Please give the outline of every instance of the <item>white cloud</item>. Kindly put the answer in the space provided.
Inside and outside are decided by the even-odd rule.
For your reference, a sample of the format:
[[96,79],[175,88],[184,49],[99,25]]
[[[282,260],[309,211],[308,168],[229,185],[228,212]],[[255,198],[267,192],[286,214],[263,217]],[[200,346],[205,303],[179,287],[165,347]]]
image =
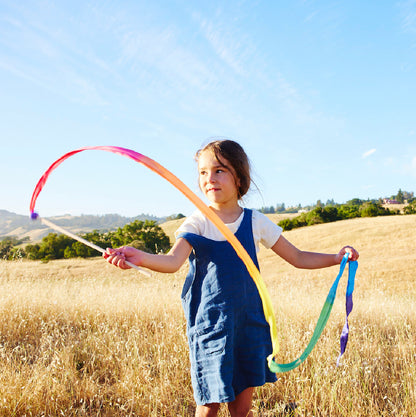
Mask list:
[[368,157],[370,156],[376,152],[376,149],[374,148],[371,149],[363,153],[362,156],[363,159]]

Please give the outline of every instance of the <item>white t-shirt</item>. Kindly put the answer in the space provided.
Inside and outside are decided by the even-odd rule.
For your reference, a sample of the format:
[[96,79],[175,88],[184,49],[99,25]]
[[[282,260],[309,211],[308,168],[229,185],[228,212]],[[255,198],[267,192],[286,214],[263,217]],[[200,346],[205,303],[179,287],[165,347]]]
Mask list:
[[[265,215],[255,210],[252,210],[252,224],[254,243],[255,241],[256,252],[258,252],[260,248],[259,243],[260,243],[267,248],[271,248],[278,240],[282,232],[282,228],[273,222]],[[221,241],[227,240],[225,238],[215,225],[210,221],[197,209],[192,215],[188,217],[175,233],[175,238],[181,233],[188,232],[203,236],[212,240]],[[234,235],[236,233],[244,217],[244,210],[235,222],[226,224],[226,225]]]

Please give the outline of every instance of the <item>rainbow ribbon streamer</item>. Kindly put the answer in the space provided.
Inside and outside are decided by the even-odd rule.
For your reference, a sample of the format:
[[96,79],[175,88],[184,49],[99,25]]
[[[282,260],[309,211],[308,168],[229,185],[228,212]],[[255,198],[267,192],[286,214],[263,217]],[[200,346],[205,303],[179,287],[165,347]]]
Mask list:
[[[338,283],[347,262],[347,256],[342,260],[340,272],[331,289],[323,308],[311,340],[300,358],[288,364],[277,364],[274,359],[279,351],[276,322],[269,294],[259,271],[245,249],[234,235],[217,215],[177,177],[157,162],[144,155],[129,149],[113,146],[91,146],[81,148],[67,153],[53,163],[42,176],[35,187],[30,203],[30,216],[34,220],[40,216],[35,212],[36,201],[50,174],[64,161],[75,154],[88,150],[100,150],[122,155],[142,164],[169,182],[181,192],[213,223],[232,246],[245,265],[249,273],[253,279],[258,289],[262,301],[264,313],[270,329],[273,350],[267,359],[271,372],[285,372],[295,368],[306,359],[318,340],[329,317],[335,296]],[[341,345],[341,356],[344,351],[348,337],[348,319],[344,328]],[[351,309],[352,307],[352,297],[353,283],[350,289]],[[349,313],[347,308],[347,319]]]
[[347,252],[343,258],[341,263],[339,272],[329,291],[311,339],[306,348],[299,358],[287,364],[279,364],[275,362],[273,358],[269,362],[269,367],[272,372],[279,373],[286,372],[292,370],[301,364],[309,355],[319,339],[328,320],[333,306],[336,295],[336,293],[340,279],[343,274],[346,264],[349,263],[348,278],[348,282],[346,296],[346,312],[347,310],[346,322],[343,329],[340,341],[341,348],[340,350],[340,354],[337,360],[337,366],[339,366],[341,357],[344,353],[347,345],[349,331],[348,320],[348,316],[351,311],[353,306],[352,295],[354,288],[355,276],[358,265],[358,261],[348,261],[349,254]]

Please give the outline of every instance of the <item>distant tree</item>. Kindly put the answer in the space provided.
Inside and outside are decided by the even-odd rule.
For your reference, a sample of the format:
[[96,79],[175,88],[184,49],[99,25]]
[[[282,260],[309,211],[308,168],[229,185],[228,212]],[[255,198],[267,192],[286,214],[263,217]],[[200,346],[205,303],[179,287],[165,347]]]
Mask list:
[[322,216],[322,211],[323,213],[322,207],[318,206],[316,208],[307,213],[306,218],[307,225],[312,225],[324,223],[324,220]]
[[279,220],[278,224],[283,230],[284,231],[288,231],[293,229],[294,228],[294,224],[292,220],[290,219],[284,219],[280,221]]
[[177,214],[175,214],[171,215],[166,218],[166,221],[177,220],[181,219],[185,217],[186,216],[181,213]]
[[142,242],[146,251],[151,253],[155,253],[167,251],[170,247],[170,242],[168,236],[164,233],[162,228],[154,221],[136,221],[133,222],[126,225],[122,228],[120,228],[109,236],[113,247],[132,244],[130,242],[138,241]]
[[416,200],[405,206],[403,210],[404,214],[416,214]]
[[347,200],[347,205],[356,206],[361,206],[364,202],[363,200],[356,198],[353,199],[348,201]]
[[73,248],[72,246],[69,246],[65,248],[64,253],[64,258],[66,259],[73,258],[77,256],[76,252]]
[[9,253],[7,260],[19,260],[26,257],[26,253],[24,249],[21,247],[13,247]]
[[17,247],[23,243],[28,241],[29,239],[28,237],[20,238],[13,236],[4,236],[0,242],[0,259],[8,260],[20,258],[25,256],[25,252],[23,248]]
[[360,216],[360,212],[359,207],[358,205],[354,205],[344,204],[346,205],[341,205],[338,209],[338,214],[340,218],[344,219],[348,219],[358,217]]
[[338,215],[338,208],[331,205],[329,206],[325,206],[322,211],[322,217],[325,223],[329,222],[333,222],[340,219]]
[[41,259],[40,256],[40,244],[36,243],[37,244],[31,244],[27,245],[25,249],[26,255],[27,258],[31,260],[36,260]]
[[378,214],[378,207],[376,204],[370,203],[365,203],[361,208],[360,213],[362,217],[376,217]]
[[275,212],[280,213],[284,212],[285,210],[285,204],[283,203],[279,204],[277,204],[275,210]]
[[4,238],[0,243],[0,259],[8,259],[8,258],[13,247],[13,244],[11,239],[9,238]]
[[78,241],[77,241],[72,244],[71,248],[74,253],[75,251],[75,256],[78,257],[85,258],[94,256],[98,256],[98,252],[90,247]]
[[413,201],[414,199],[414,192],[411,192],[403,191],[404,199],[409,203]]
[[290,208],[286,208],[284,212],[287,213],[296,213],[300,210],[299,209],[298,207],[288,207]]
[[404,201],[404,195],[401,189],[399,189],[395,199],[396,199],[396,201],[402,204]]
[[39,259],[60,259],[64,258],[64,253],[66,248],[74,243],[74,240],[64,235],[58,235],[55,233],[51,233],[42,239],[39,250]]
[[360,208],[360,213],[361,217],[373,217],[387,215],[394,214],[397,212],[391,212],[390,210],[386,209],[378,203],[377,203],[373,201],[368,201],[363,204]]
[[[93,231],[80,236],[84,237],[87,240],[104,249],[110,246],[111,246],[111,241],[107,233],[101,233],[97,230],[93,230]],[[91,256],[96,256],[100,253],[93,249],[90,249],[93,251]]]

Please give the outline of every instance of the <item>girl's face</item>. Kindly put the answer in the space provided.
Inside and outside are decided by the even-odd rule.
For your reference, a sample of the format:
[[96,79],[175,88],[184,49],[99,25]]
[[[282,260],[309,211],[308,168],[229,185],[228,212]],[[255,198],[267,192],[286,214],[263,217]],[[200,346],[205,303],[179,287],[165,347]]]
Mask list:
[[198,158],[199,184],[200,188],[209,201],[214,205],[218,207],[228,205],[234,205],[238,204],[238,180],[236,177],[234,170],[226,159],[219,157],[219,162],[212,151],[206,150],[201,153]]

